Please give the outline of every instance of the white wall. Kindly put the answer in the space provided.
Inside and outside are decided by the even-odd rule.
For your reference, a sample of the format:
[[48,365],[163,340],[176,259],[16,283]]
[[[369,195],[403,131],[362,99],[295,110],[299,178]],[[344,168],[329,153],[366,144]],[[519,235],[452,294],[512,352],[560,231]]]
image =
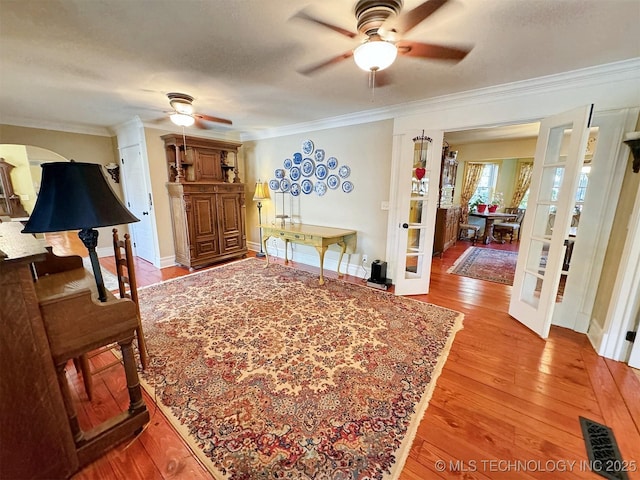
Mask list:
[[[313,192],[295,197],[289,194],[285,195],[285,211],[297,222],[358,230],[357,254],[349,256],[349,272],[361,276],[365,273],[360,267],[360,254],[367,253],[370,262],[375,259],[385,260],[386,231],[388,218],[387,211],[381,209],[381,204],[388,200],[391,157],[392,121],[388,120],[359,125],[321,130],[306,134],[297,134],[245,143],[243,147],[246,170],[247,198],[247,229],[250,248],[258,249],[259,235],[257,205],[252,200],[256,180],[268,181],[274,178],[274,169],[283,168],[283,161],[300,151],[304,140],[311,139],[317,148],[325,150],[326,158],[333,156],[337,158],[340,165],[348,165],[351,170],[348,180],[354,184],[354,191],[345,194],[342,189],[330,190],[322,197]],[[262,223],[276,222],[276,198],[278,214],[282,212],[282,195],[270,191],[270,200],[263,202]],[[293,260],[318,266],[318,256],[314,249],[294,244]],[[336,245],[328,250],[325,260],[325,267],[334,271],[337,267],[338,249]],[[279,244],[278,254],[283,257],[283,244]],[[268,253],[277,253],[270,244]]]

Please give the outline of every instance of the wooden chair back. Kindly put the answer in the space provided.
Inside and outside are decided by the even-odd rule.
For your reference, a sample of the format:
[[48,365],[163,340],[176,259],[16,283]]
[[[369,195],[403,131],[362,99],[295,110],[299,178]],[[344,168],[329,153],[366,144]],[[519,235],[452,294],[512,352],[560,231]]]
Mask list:
[[138,327],[136,330],[136,334],[140,358],[143,369],[146,369],[148,364],[148,357],[144,335],[141,322],[135,270],[134,258],[129,234],[125,234],[123,241],[119,237],[117,228],[113,228],[113,243],[120,298],[129,298],[135,303],[138,317]]

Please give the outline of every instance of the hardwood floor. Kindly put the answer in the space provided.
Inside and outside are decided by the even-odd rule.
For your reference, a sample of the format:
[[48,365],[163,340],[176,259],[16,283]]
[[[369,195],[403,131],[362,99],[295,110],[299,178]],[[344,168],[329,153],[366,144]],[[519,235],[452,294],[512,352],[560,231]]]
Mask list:
[[[601,477],[589,471],[578,417],[583,416],[613,428],[623,459],[635,470],[640,470],[640,380],[627,365],[598,357],[585,336],[563,328],[553,327],[546,343],[506,314],[512,287],[445,273],[457,258],[470,244],[460,241],[440,258],[433,258],[431,293],[413,297],[465,313],[464,329],[458,333],[426,413],[420,425],[401,477],[405,480],[452,478],[479,479],[596,479]],[[144,395],[152,416],[150,424],[139,437],[119,446],[75,475],[73,479],[205,479],[210,477],[153,403],[153,399]],[[81,381],[70,363],[68,374],[83,427],[94,425],[127,406],[126,385],[118,367],[98,375],[94,402],[87,401]],[[189,273],[187,268],[173,267],[160,271],[140,259],[136,263],[139,287]],[[82,245],[64,245],[64,241],[51,238],[58,254],[84,253]],[[112,259],[104,258],[100,261],[108,270],[115,271]],[[516,245],[491,245],[495,248],[516,249]],[[362,283],[362,278],[346,276],[347,281]],[[629,479],[639,479],[640,473],[629,471]],[[317,269],[294,263],[297,268],[313,271]],[[335,277],[335,272],[325,272],[328,277]],[[107,360],[96,357],[97,362]]]

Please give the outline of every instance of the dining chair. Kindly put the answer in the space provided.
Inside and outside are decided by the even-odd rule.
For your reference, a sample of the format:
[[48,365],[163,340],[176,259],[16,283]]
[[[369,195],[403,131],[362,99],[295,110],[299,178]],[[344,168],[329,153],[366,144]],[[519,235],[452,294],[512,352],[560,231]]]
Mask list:
[[480,227],[477,225],[469,223],[468,216],[468,212],[461,212],[459,225],[458,228],[458,240],[463,239],[463,233],[465,233],[464,238],[471,240],[473,246],[476,244]]
[[526,210],[519,208],[505,208],[503,213],[515,214],[516,216],[515,220],[507,222],[498,222],[493,224],[493,233],[495,237],[499,236],[501,242],[504,243],[504,236],[508,234],[509,236],[509,243],[512,243],[515,235],[517,234],[517,240],[520,241],[520,236],[521,224],[525,214]]
[[[117,229],[113,227],[113,245],[120,298],[129,298],[135,303],[136,307],[138,326],[136,330],[136,337],[141,365],[144,370],[148,365],[148,357],[145,339],[142,327],[139,307],[134,262],[129,234],[124,234],[124,241],[119,238]],[[117,356],[109,361],[90,360],[118,347],[116,343],[101,348],[81,356],[75,363],[82,373],[84,388],[90,401],[93,397],[93,376],[123,361]]]

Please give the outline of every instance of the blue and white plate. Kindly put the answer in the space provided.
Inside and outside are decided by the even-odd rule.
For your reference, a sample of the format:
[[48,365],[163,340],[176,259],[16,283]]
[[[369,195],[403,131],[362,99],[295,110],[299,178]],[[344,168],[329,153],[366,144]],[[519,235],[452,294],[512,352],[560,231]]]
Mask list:
[[305,158],[302,163],[301,165],[301,169],[302,175],[306,177],[310,177],[314,173],[315,167],[313,160],[309,158]]
[[317,149],[315,153],[315,159],[317,162],[321,162],[324,160],[325,156],[325,151],[322,149]]
[[284,179],[280,180],[280,189],[284,192],[288,192],[290,188],[291,184],[290,180],[286,178],[282,178]]
[[275,172],[275,177],[278,179],[283,179],[285,176],[285,170],[283,169],[276,169]]
[[298,196],[300,193],[300,185],[297,183],[292,183],[290,189],[290,193],[294,196]]
[[313,183],[308,179],[304,179],[301,183],[301,189],[303,193],[308,194],[312,192],[313,190]]
[[327,167],[331,170],[337,168],[338,162],[339,161],[335,158],[337,157],[329,157],[329,158],[327,161]]
[[293,154],[293,163],[297,165],[299,165],[302,161],[302,154],[298,152],[297,152]]
[[295,182],[299,180],[301,175],[301,171],[299,166],[294,166],[290,169],[289,173],[291,180]]
[[331,189],[337,189],[340,184],[340,180],[337,175],[330,175],[327,179],[327,186]]
[[353,190],[354,186],[353,186],[352,182],[348,181],[344,181],[342,184],[342,189],[345,193],[349,193]]
[[284,160],[283,165],[285,169],[289,169],[292,167],[293,163],[293,161],[289,158],[288,158]]
[[338,171],[339,176],[344,179],[350,176],[350,168],[346,165],[344,165],[340,167]]
[[325,165],[324,164],[320,164],[316,166],[315,172],[316,176],[319,180],[323,180],[327,177],[328,173],[328,171]]
[[318,196],[322,196],[326,193],[327,189],[326,183],[322,181],[318,181],[315,185],[314,189],[316,193]]
[[314,148],[314,143],[310,140],[305,140],[302,144],[302,151],[305,155],[309,155],[313,152]]
[[279,190],[280,186],[280,180],[276,179],[271,179],[269,182],[269,187],[270,189],[275,191]]

